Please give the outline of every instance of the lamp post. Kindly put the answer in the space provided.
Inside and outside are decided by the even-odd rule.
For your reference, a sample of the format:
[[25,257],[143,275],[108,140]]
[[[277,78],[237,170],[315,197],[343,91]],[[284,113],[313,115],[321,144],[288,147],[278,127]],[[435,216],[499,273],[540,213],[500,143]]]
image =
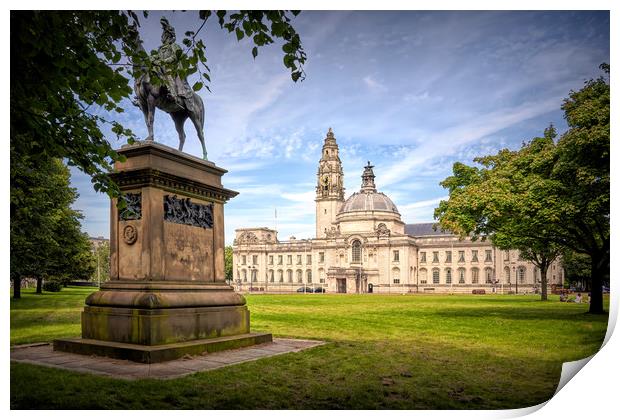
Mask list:
[[98,282],[97,283],[98,287],[100,287],[100,256],[98,251],[98,247],[96,247],[95,250],[97,257],[97,278]]
[[100,287],[100,257],[98,249],[99,249],[99,243],[95,241],[94,240],[91,244],[92,248],[91,248],[94,253],[96,254],[97,260],[97,286]]

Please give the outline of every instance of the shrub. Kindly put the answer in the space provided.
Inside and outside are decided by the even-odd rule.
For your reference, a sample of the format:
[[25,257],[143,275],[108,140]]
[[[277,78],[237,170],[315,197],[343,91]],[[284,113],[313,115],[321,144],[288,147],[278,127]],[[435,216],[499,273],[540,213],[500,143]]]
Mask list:
[[63,286],[62,282],[56,281],[46,281],[43,285],[42,287],[44,291],[54,292],[58,292],[62,290]]

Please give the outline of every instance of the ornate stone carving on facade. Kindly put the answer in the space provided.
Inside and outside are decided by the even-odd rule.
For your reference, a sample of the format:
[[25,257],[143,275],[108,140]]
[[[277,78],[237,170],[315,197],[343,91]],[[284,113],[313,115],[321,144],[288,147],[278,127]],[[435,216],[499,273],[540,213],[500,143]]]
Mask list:
[[126,207],[119,211],[119,220],[137,220],[141,219],[141,193],[128,193],[124,196],[126,203]]
[[238,238],[234,240],[234,245],[241,244],[257,244],[259,241],[258,237],[252,232],[243,232]]
[[123,238],[124,242],[130,245],[134,244],[137,240],[138,234],[137,229],[132,225],[127,225],[123,230]]
[[335,227],[333,226],[328,230],[329,229],[325,228],[325,234],[326,238],[335,238],[339,236],[340,236],[340,230],[339,226]]
[[262,237],[263,241],[267,243],[275,243],[276,241],[274,236],[270,233],[264,233]]
[[388,236],[388,238],[391,234],[391,232],[384,223],[381,223],[376,227],[375,232],[377,236]]
[[196,203],[192,203],[190,198],[179,198],[175,195],[166,195],[164,198],[164,220],[174,223],[176,223],[205,228],[213,228],[213,204],[205,205]]
[[342,183],[343,172],[341,162],[338,156],[338,147],[332,130],[328,131],[322,151],[322,156],[319,165],[317,174],[318,178],[316,190],[317,198],[323,198],[340,200],[344,198],[344,189]]
[[362,245],[366,246],[367,243],[368,245],[368,238],[359,234],[355,233],[350,235],[346,237],[344,244],[345,249],[347,249],[352,246],[352,245],[355,240],[359,240],[362,244]]

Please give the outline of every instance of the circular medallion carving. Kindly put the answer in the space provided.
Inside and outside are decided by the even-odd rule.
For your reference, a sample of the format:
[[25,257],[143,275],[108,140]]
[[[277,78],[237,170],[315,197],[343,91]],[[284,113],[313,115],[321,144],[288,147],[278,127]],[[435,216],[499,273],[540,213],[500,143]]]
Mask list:
[[138,234],[137,229],[132,225],[126,225],[123,231],[123,238],[125,242],[126,243],[130,245],[134,244],[137,240]]

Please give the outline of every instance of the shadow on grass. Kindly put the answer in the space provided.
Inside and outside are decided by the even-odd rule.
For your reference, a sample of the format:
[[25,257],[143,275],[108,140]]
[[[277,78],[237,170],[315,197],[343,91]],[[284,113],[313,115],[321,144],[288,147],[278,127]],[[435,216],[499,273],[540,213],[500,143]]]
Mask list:
[[[290,299],[266,296],[252,299],[254,304],[264,303],[260,311],[253,309],[253,326],[280,336],[314,337],[333,341],[326,345],[300,352],[251,362],[173,380],[143,380],[132,382],[11,362],[11,408],[16,409],[395,409],[500,409],[525,407],[541,403],[552,396],[559,380],[562,362],[584,357],[599,349],[606,317],[588,315],[566,304],[536,301],[536,297],[478,297],[466,298],[445,296],[416,298],[395,296],[384,301],[373,297],[312,299],[326,306],[315,306],[314,313],[298,312],[298,305],[290,303]],[[37,319],[24,320],[24,328],[41,329]],[[50,298],[49,310],[53,313],[58,301]]]
[[500,409],[525,407],[541,403],[552,396],[559,380],[561,363],[525,358],[499,356],[487,351],[468,352],[461,347],[386,340],[374,343],[353,341],[332,343],[302,352],[269,358],[171,380],[152,380],[124,381],[18,363],[11,363],[11,409],[322,409]]
[[482,318],[489,317],[499,317],[504,319],[519,320],[545,320],[568,321],[595,321],[599,322],[608,319],[608,314],[592,314],[588,313],[588,306],[584,304],[563,303],[560,305],[572,305],[569,312],[566,307],[559,307],[560,304],[549,302],[539,302],[540,306],[535,307],[529,306],[513,306],[509,307],[495,306],[491,308],[471,308],[467,307],[449,308],[433,311],[434,316],[451,318],[462,317]]

